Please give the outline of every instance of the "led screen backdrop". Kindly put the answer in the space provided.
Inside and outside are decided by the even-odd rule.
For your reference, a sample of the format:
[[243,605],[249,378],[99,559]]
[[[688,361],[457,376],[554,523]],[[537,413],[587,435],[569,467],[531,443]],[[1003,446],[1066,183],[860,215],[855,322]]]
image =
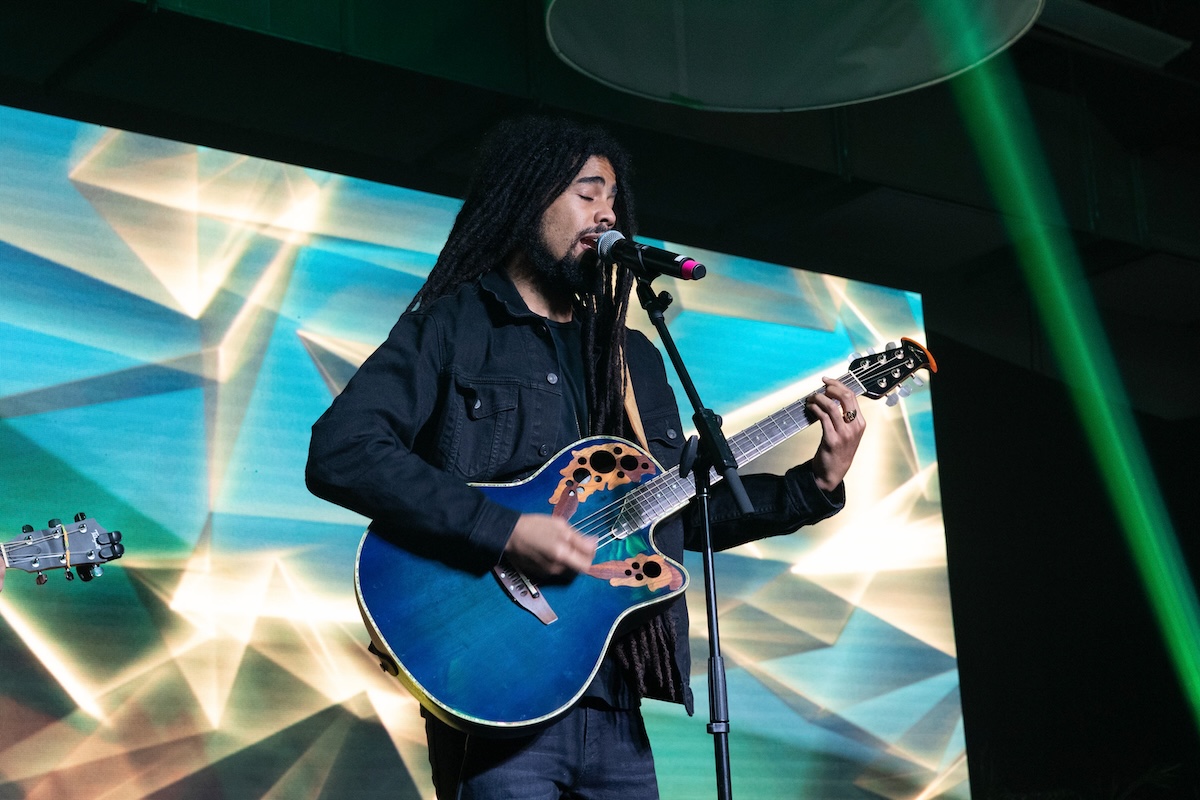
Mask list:
[[[365,520],[308,495],[302,477],[310,425],[387,332],[430,268],[459,206],[453,199],[0,107],[0,519],[8,534],[82,511],[124,534],[127,554],[89,584],[51,571],[46,586],[14,568],[0,597],[0,798],[431,798],[418,706],[371,658],[352,592],[353,559]],[[734,790],[747,797],[918,798],[969,797],[928,388],[919,388],[895,407],[863,401],[869,427],[848,482],[849,508],[816,528],[720,554],[716,562],[730,690]],[[920,298],[909,293],[678,246],[709,265],[709,277],[695,284],[657,283],[675,295],[670,324],[703,397],[734,432],[817,387],[821,374],[843,375],[851,355],[905,336],[923,340]],[[656,702],[645,706],[665,799],[713,796],[712,739],[707,733],[703,583],[694,559],[691,601],[699,717]],[[813,427],[747,470],[778,470],[810,457],[820,433]]]

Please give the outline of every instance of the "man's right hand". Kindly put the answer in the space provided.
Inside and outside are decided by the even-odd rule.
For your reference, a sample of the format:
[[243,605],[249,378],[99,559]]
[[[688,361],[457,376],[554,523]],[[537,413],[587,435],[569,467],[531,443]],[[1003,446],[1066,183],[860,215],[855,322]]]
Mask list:
[[544,514],[521,514],[505,548],[506,555],[517,568],[543,575],[560,575],[570,572],[578,573],[584,572],[591,566],[596,547],[595,540],[584,536],[563,519]]

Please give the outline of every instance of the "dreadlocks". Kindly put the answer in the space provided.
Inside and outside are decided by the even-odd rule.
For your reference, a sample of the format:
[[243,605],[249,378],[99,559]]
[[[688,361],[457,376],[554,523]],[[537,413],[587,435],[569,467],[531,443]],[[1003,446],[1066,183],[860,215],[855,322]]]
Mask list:
[[[605,130],[555,118],[529,117],[503,122],[483,145],[478,167],[446,243],[426,281],[410,303],[409,310],[421,307],[507,262],[510,256],[538,240],[545,211],[567,188],[590,156],[599,156],[609,160],[620,188],[614,207],[617,228],[631,238],[635,232],[627,153]],[[584,351],[584,365],[592,434],[623,434],[624,426],[623,406],[625,321],[634,277],[626,268],[603,263],[593,271],[593,283],[577,297]]]

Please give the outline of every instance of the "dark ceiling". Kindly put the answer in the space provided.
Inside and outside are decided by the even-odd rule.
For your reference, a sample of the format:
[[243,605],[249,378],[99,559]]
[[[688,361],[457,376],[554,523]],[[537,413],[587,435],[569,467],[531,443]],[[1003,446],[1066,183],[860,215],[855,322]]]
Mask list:
[[[947,84],[838,109],[781,114],[719,114],[643,100],[601,87],[563,65],[544,42],[540,2],[509,3],[463,0],[395,14],[391,3],[356,0],[319,4],[74,0],[7,0],[0,12],[0,103],[449,194],[461,193],[478,137],[499,117],[522,109],[545,108],[601,119],[634,150],[642,231],[651,235],[918,291],[926,297],[929,329],[1022,367],[1053,373],[1054,369],[1005,231]],[[1200,378],[1182,375],[1170,393],[1152,387],[1171,354],[1197,345],[1200,283],[1200,52],[1191,44],[1200,34],[1200,6],[1189,0],[1048,1],[1042,22],[1010,50],[1024,86],[1070,228],[1136,408],[1164,419],[1200,418]],[[1115,52],[1149,31],[1182,52],[1159,67],[1140,50],[1132,57]],[[1080,6],[1102,13],[1103,38],[1088,35],[1096,19],[1077,19]]]

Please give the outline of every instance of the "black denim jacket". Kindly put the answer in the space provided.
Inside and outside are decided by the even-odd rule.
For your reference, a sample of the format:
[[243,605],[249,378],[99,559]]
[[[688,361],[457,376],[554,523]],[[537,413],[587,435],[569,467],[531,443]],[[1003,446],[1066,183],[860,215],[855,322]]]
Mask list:
[[[305,480],[313,494],[373,519],[373,526],[446,555],[465,569],[484,572],[498,562],[520,513],[488,500],[467,482],[504,482],[526,477],[570,442],[558,440],[563,399],[554,344],[543,319],[530,311],[505,273],[494,269],[480,280],[399,319],[385,342],[371,355],[314,426]],[[812,524],[839,511],[845,499],[842,486],[828,496],[817,487],[808,463],[779,476],[757,475],[743,477],[756,513],[742,517],[722,483],[714,487],[711,504],[714,547],[722,549]],[[684,441],[676,402],[657,349],[640,332],[629,331],[626,355],[650,451],[665,469],[677,466]],[[655,544],[669,557],[682,561],[684,547],[698,547],[699,527],[690,508],[657,526]],[[678,638],[675,659],[677,685],[686,686],[690,669],[686,603],[674,601],[671,610]],[[674,699],[693,709],[690,688]]]

